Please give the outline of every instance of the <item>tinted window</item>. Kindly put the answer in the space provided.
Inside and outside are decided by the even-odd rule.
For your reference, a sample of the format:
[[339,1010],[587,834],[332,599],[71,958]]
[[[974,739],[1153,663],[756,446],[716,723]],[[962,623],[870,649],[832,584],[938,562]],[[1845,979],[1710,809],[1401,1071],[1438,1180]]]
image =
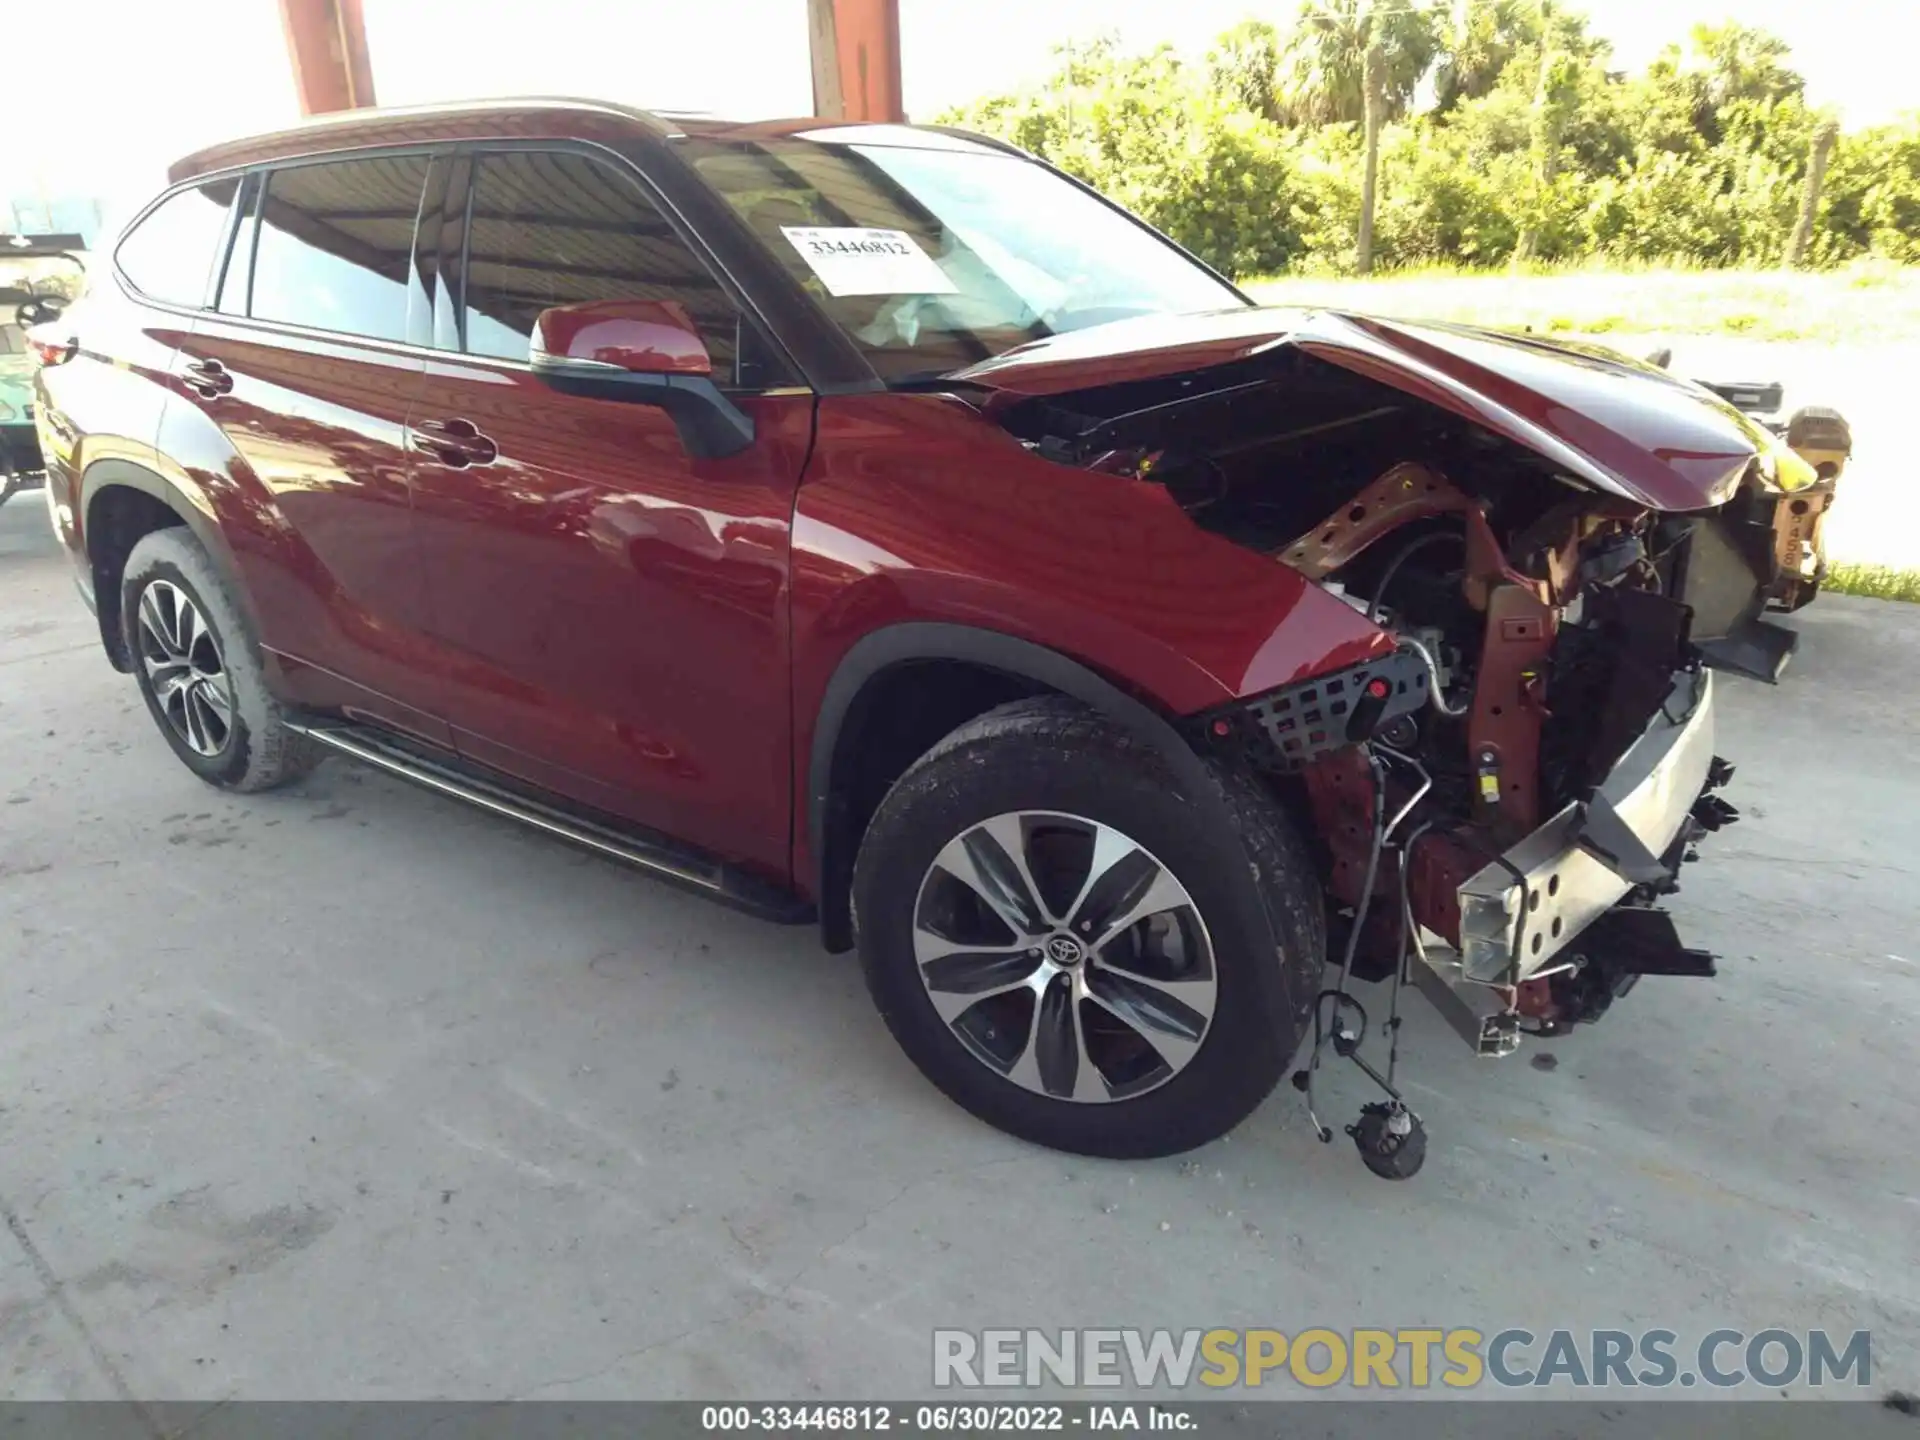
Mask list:
[[184,190],[167,199],[136,225],[121,241],[114,256],[123,275],[145,296],[169,303],[198,307],[203,303],[210,274],[226,230],[228,211],[240,182],[230,177]]
[[253,317],[394,341],[407,340],[413,236],[427,164],[423,156],[399,156],[303,165],[269,175],[260,216],[253,268],[250,312]]
[[771,383],[765,375],[737,376],[741,320],[723,289],[634,182],[607,164],[569,153],[515,152],[485,156],[477,167],[469,228],[462,326],[466,350],[477,354],[526,361],[534,322],[542,309],[571,303],[616,299],[674,300],[684,305],[698,326],[712,356],[716,380],[750,384]]

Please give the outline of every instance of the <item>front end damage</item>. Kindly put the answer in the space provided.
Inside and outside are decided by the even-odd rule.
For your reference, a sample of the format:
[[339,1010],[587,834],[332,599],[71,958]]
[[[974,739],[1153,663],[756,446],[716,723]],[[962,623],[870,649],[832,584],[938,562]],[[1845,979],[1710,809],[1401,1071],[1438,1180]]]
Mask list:
[[[1054,459],[1162,484],[1195,523],[1272,555],[1358,610],[1393,642],[1379,657],[1332,672],[1309,667],[1289,684],[1191,718],[1193,739],[1263,773],[1276,793],[1312,818],[1333,910],[1332,981],[1316,1005],[1314,1049],[1295,1082],[1309,1095],[1324,1055],[1353,1059],[1386,1093],[1349,1129],[1370,1169],[1397,1178],[1418,1169],[1425,1135],[1394,1080],[1399,998],[1406,984],[1424,993],[1478,1055],[1494,1057],[1598,1019],[1643,976],[1712,976],[1713,956],[1684,945],[1662,904],[1703,838],[1737,817],[1719,794],[1733,768],[1714,753],[1715,668],[1777,679],[1793,635],[1759,619],[1779,576],[1771,514],[1749,513],[1765,445],[1704,399],[1693,417],[1666,391],[1647,392],[1712,467],[1675,477],[1624,464],[1637,376],[1629,364],[1607,371],[1592,412],[1558,416],[1556,435],[1529,435],[1514,374],[1488,374],[1479,353],[1452,367],[1408,344],[1398,368],[1365,343],[1343,350],[1320,339],[1279,341],[1207,370],[999,400],[989,406],[1009,429]],[[1383,1065],[1362,1053],[1369,1023],[1352,981],[1392,982]],[[1648,460],[1681,449],[1637,434]],[[1517,367],[1530,380],[1541,358],[1530,352]]]
[[[1511,557],[1481,505],[1428,466],[1402,463],[1285,553],[1290,560],[1365,607],[1400,643],[1390,658],[1311,678],[1201,718],[1206,737],[1302,792],[1326,851],[1329,892],[1349,916],[1342,969],[1363,980],[1402,975],[1422,989],[1479,1055],[1509,1054],[1525,1033],[1551,1036],[1598,1017],[1643,974],[1712,975],[1712,957],[1683,947],[1658,901],[1673,890],[1695,842],[1736,815],[1715,793],[1733,771],[1713,754],[1714,675],[1690,635],[1691,609],[1668,591],[1684,581],[1678,555],[1665,568],[1648,558],[1647,540],[1663,523],[1616,506],[1572,507],[1559,519],[1559,536],[1530,556]],[[1350,590],[1341,583],[1378,544],[1391,552]],[[1423,524],[1397,513],[1419,494]],[[1685,553],[1693,534],[1670,529],[1668,539]]]

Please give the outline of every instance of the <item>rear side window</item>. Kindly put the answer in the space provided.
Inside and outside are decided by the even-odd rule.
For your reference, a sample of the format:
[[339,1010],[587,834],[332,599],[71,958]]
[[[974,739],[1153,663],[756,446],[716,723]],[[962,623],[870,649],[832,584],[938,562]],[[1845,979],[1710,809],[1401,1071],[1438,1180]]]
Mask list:
[[267,179],[255,240],[249,313],[255,318],[391,341],[407,340],[409,304],[423,305],[410,263],[427,162],[425,156],[387,156],[303,165],[273,172]]
[[[467,237],[462,332],[468,353],[526,361],[534,322],[543,309],[580,302],[619,299],[671,300],[683,304],[698,326],[712,358],[716,380],[726,385],[736,378],[742,327],[741,316],[719,283],[632,180],[608,164],[569,152],[516,151],[485,155],[477,164]],[[740,383],[769,383],[759,375]]]
[[199,308],[205,299],[208,282],[226,234],[229,209],[239,188],[239,179],[230,177],[185,189],[168,198],[137,223],[121,241],[114,255],[118,268],[135,289],[153,300]]

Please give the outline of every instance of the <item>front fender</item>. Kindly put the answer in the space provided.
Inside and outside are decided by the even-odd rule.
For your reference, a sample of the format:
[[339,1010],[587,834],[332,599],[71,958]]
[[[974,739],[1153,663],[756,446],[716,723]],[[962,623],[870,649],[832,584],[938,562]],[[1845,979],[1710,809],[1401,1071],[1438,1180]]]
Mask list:
[[1389,652],[1391,637],[1297,571],[1193,524],[1161,485],[1044,460],[966,404],[941,395],[895,393],[823,398],[815,450],[797,500],[793,535],[793,641],[799,714],[810,715],[834,669],[855,641],[885,625],[916,621],[953,623],[1004,633],[1070,656],[1171,715],[1189,714]]
[[794,874],[813,883],[825,917],[838,881],[826,831],[841,725],[863,686],[888,667],[915,660],[959,659],[1075,698],[1131,727],[1159,750],[1202,803],[1222,804],[1175,720],[1391,651],[1391,637],[1297,571],[1201,529],[1154,483],[1047,462],[952,397],[898,393],[823,398],[815,450],[797,498],[792,540],[793,782],[808,823],[795,834]]
[[842,730],[850,710],[869,682],[897,665],[926,660],[959,660],[1027,680],[1077,700],[1130,728],[1163,755],[1190,792],[1204,801],[1215,799],[1200,760],[1167,719],[1090,668],[1057,651],[1000,632],[954,623],[904,622],[872,632],[853,645],[835,669],[817,707],[809,744],[807,792],[808,842],[813,856],[824,855],[823,833]]

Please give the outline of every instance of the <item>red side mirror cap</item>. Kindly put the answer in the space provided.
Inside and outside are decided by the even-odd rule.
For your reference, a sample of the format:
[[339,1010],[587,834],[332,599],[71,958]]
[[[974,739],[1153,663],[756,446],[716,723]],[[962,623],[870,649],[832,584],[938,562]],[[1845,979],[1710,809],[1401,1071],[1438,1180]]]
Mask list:
[[530,360],[536,369],[561,368],[615,369],[635,374],[711,376],[711,358],[694,322],[681,305],[672,301],[610,300],[547,308],[537,319],[531,339]]

